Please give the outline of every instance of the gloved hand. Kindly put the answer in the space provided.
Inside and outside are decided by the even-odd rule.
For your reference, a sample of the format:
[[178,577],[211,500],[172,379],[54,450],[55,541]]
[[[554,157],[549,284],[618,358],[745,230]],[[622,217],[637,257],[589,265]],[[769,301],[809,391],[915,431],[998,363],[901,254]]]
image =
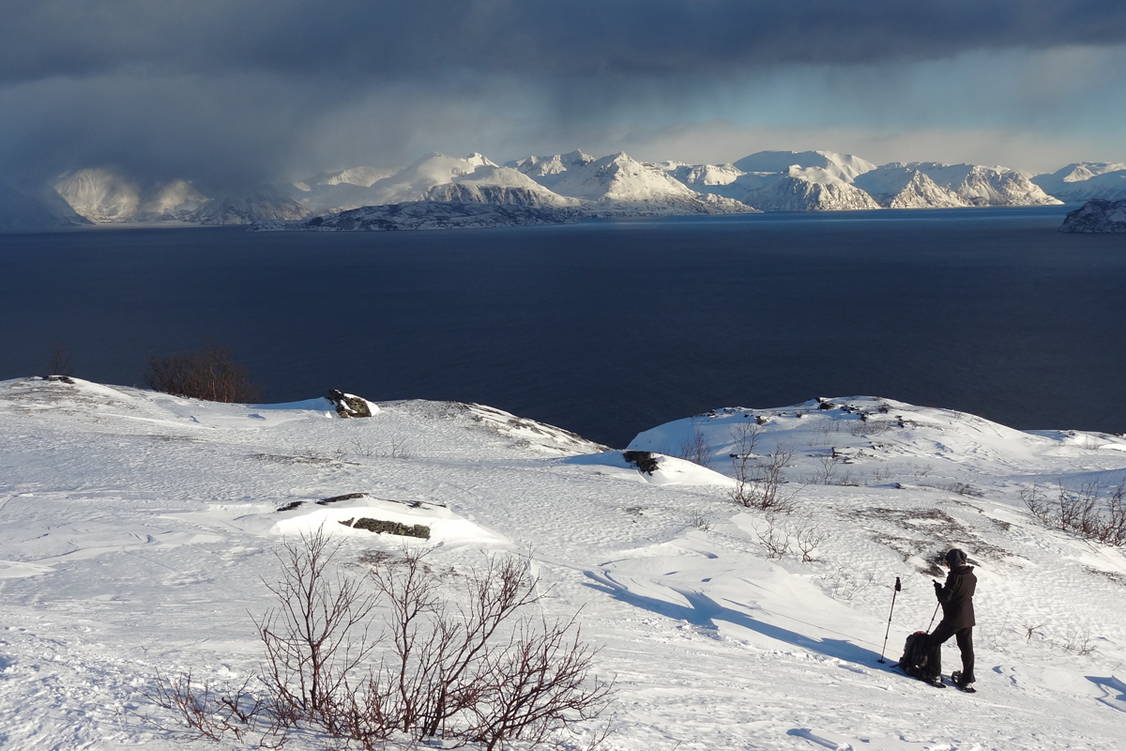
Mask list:
[[937,596],[942,590],[943,586],[941,583],[932,580],[936,594]]

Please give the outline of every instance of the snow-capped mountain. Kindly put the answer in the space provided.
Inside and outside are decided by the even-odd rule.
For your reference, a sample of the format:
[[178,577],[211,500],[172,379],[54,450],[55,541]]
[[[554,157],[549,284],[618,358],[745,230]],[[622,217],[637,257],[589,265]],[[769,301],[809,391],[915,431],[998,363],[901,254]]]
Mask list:
[[854,180],[854,185],[868,193],[883,207],[898,209],[935,208],[950,208],[971,206],[972,205],[951,189],[939,185],[924,172],[911,166],[900,163],[890,163],[857,176]]
[[1077,202],[1097,198],[1107,200],[1119,200],[1126,199],[1126,163],[1088,162],[1070,164],[1053,173],[1039,175],[1031,179],[1047,193],[1065,202]]
[[54,184],[54,188],[75,211],[92,222],[105,223],[133,221],[139,212],[142,201],[139,186],[116,170],[106,167],[80,169],[63,174]]
[[308,215],[307,209],[299,203],[289,198],[279,187],[265,186],[253,191],[242,191],[210,198],[190,215],[190,222],[207,225],[247,225],[263,221],[294,221],[302,219]]
[[479,167],[470,174],[457,176],[450,182],[432,187],[425,193],[425,200],[444,202],[486,203],[536,207],[575,207],[583,203],[580,199],[562,196],[550,190],[515,168],[486,165]]
[[1059,200],[1047,194],[1022,171],[1009,168],[967,164],[945,164],[933,162],[914,162],[898,165],[923,173],[937,185],[954,193],[971,206],[1027,206],[1060,204]]
[[522,162],[526,174],[560,195],[576,198],[596,204],[596,211],[629,214],[685,214],[734,213],[754,211],[750,206],[725,196],[711,196],[695,191],[658,166],[637,160],[622,152],[592,160],[580,151],[565,155],[531,158]]
[[572,169],[585,166],[595,161],[595,157],[589,155],[578,149],[564,154],[537,156],[529,156],[525,158],[509,162],[504,165],[513,168],[531,177],[546,186],[551,186],[554,177]]
[[473,153],[460,158],[432,152],[392,175],[377,181],[370,186],[370,201],[363,205],[378,205],[423,200],[427,191],[436,186],[452,182],[455,178],[471,174],[478,168],[484,166],[498,166],[480,153]]
[[730,184],[711,187],[711,191],[740,201],[765,211],[832,211],[878,209],[879,205],[866,193],[830,171],[820,168],[794,165],[781,172],[746,172]]

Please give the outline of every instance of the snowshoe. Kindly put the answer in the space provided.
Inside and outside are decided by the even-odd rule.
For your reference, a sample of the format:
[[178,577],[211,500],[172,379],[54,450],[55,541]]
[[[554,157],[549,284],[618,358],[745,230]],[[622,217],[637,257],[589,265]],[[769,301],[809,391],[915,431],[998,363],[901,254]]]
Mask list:
[[969,682],[965,683],[962,682],[962,673],[959,671],[954,671],[951,675],[951,679],[955,687],[964,692],[969,693],[976,693],[976,689],[973,688],[972,683]]

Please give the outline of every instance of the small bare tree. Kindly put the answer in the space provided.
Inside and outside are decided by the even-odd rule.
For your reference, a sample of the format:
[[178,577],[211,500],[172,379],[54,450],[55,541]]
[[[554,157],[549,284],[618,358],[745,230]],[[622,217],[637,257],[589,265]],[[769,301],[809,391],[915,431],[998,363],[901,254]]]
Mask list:
[[778,446],[769,454],[762,463],[751,463],[738,454],[733,456],[735,484],[730,493],[733,500],[743,506],[768,511],[786,512],[792,509],[793,495],[780,492],[783,484],[783,471],[791,463],[793,455],[791,450]]
[[1084,483],[1074,490],[1059,482],[1054,503],[1038,485],[1021,489],[1021,498],[1031,513],[1043,524],[1092,540],[1115,546],[1126,546],[1126,481],[1122,481],[1104,495],[1100,486],[1094,482]]
[[767,517],[767,526],[763,531],[756,530],[755,534],[769,559],[782,559],[791,551],[791,537],[785,527],[777,523],[776,517],[772,514]]
[[151,358],[147,380],[150,388],[175,395],[220,402],[252,402],[258,398],[258,391],[253,385],[246,370],[238,364],[227,350],[216,346],[212,346],[197,351]]
[[693,425],[692,433],[685,440],[680,448],[680,458],[693,462],[702,466],[707,466],[710,458],[708,451],[708,447],[703,433],[698,426]]
[[337,730],[335,713],[349,687],[348,679],[372,651],[366,625],[375,603],[374,597],[364,592],[357,580],[343,575],[333,565],[340,548],[321,527],[312,533],[301,535],[299,544],[286,544],[278,554],[280,581],[266,585],[275,598],[277,606],[255,622],[266,656],[264,680],[276,704],[286,714],[321,725],[330,732]]

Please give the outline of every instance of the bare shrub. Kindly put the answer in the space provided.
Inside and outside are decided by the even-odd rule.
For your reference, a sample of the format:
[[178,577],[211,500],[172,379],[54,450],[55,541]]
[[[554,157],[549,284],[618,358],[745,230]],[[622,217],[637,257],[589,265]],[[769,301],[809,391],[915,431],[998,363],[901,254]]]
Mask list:
[[[515,739],[539,745],[555,733],[597,716],[608,704],[612,685],[592,678],[595,650],[582,641],[575,617],[556,623],[530,613],[540,598],[539,585],[526,560],[490,558],[482,568],[466,574],[457,606],[443,596],[443,580],[426,562],[427,551],[406,551],[396,559],[377,559],[368,580],[374,591],[365,594],[357,581],[328,573],[339,548],[320,531],[286,547],[281,555],[282,581],[270,587],[279,604],[258,623],[267,656],[265,675],[270,701],[297,725],[311,726],[333,738],[350,741],[365,749],[379,748],[396,733],[415,739],[442,738],[496,749]],[[370,615],[376,606],[388,613],[381,638],[369,640]]]
[[1084,483],[1077,488],[1069,488],[1059,482],[1054,501],[1037,485],[1021,489],[1021,498],[1031,513],[1043,524],[1092,540],[1119,547],[1126,546],[1126,479],[1104,494],[1099,484],[1095,482]]
[[301,535],[299,543],[287,543],[278,554],[280,581],[266,585],[277,601],[277,608],[267,611],[255,624],[265,650],[265,681],[273,701],[284,713],[318,724],[331,733],[337,730],[338,721],[335,712],[351,689],[348,680],[374,648],[367,637],[367,621],[375,605],[375,596],[364,592],[357,580],[335,572],[332,565],[340,549],[320,527],[315,533]]
[[734,501],[745,507],[769,511],[789,512],[793,506],[793,493],[788,494],[781,492],[783,482],[783,471],[791,463],[793,455],[791,450],[777,446],[761,463],[752,463],[739,453],[733,455],[733,464],[736,485],[731,489],[731,496]]
[[1086,629],[1075,627],[1066,634],[1063,646],[1066,650],[1080,656],[1085,656],[1093,654],[1096,650],[1092,642],[1092,637],[1090,631]]
[[815,554],[820,545],[824,544],[830,537],[829,533],[814,526],[799,528],[795,534],[795,548],[801,555],[802,562],[807,563],[815,561]]
[[693,462],[702,466],[707,466],[710,459],[706,442],[703,433],[697,426],[693,426],[693,430],[689,437],[685,439],[680,448],[680,458]]
[[149,387],[155,390],[181,396],[219,402],[254,402],[258,397],[258,391],[253,385],[246,370],[238,364],[227,350],[212,346],[197,351],[151,358],[147,380]]
[[970,484],[965,482],[954,482],[943,488],[949,492],[967,497],[978,498],[982,498],[986,495],[984,492]]
[[693,511],[690,517],[690,524],[695,528],[705,532],[710,531],[711,527],[711,521],[709,517],[700,511]]
[[784,526],[778,524],[774,516],[770,514],[767,518],[767,525],[765,530],[755,532],[760,544],[770,559],[781,559],[790,552],[791,538],[789,533]]
[[819,458],[819,469],[814,479],[818,484],[829,485],[833,483],[833,479],[838,465],[843,462],[843,457],[835,451],[831,449],[830,453],[824,455]]
[[150,698],[159,706],[172,712],[188,730],[188,737],[196,739],[205,739],[218,742],[230,735],[239,741],[246,740],[256,729],[259,736],[254,745],[260,748],[279,749],[286,742],[285,723],[278,720],[277,716],[268,714],[265,700],[254,696],[248,690],[249,680],[236,687],[227,686],[217,688],[209,683],[197,683],[189,671],[172,678],[158,677],[156,690]]

